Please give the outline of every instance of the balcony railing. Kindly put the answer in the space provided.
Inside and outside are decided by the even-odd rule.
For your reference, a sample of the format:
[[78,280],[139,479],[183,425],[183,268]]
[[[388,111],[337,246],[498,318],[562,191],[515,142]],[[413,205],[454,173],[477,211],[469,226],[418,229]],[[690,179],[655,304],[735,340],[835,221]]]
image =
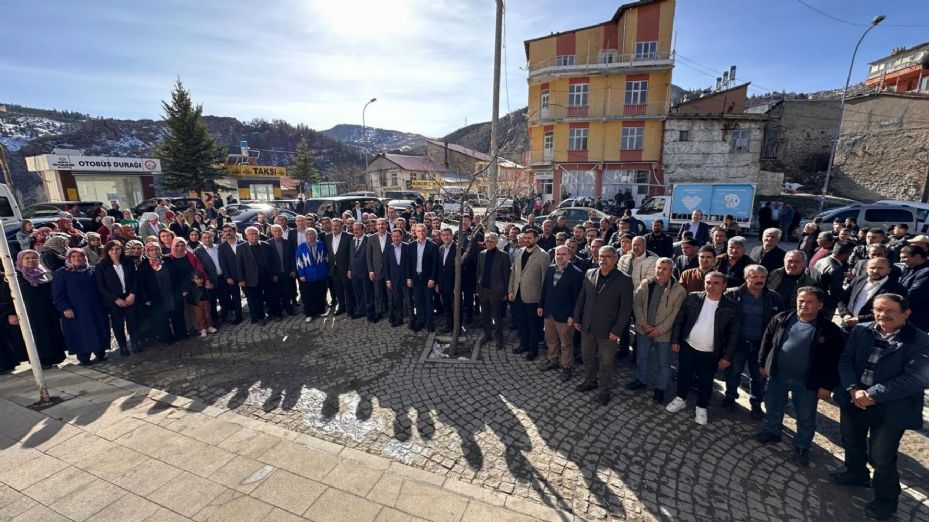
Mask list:
[[551,105],[537,109],[528,115],[528,121],[530,125],[563,121],[643,119],[665,116],[668,112],[668,103],[664,101],[642,104],[606,103],[599,105],[577,106],[570,107],[561,105]]
[[666,53],[652,53],[640,55],[634,54],[617,54],[586,57],[575,56],[572,64],[565,64],[565,57],[530,62],[528,67],[530,79],[538,75],[561,74],[583,74],[612,71],[625,68],[646,69],[659,69],[674,66],[674,52]]

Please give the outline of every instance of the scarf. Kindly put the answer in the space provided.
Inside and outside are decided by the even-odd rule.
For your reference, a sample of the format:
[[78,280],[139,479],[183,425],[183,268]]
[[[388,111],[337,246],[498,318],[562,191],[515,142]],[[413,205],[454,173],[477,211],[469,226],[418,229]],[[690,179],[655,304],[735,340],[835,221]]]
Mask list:
[[23,265],[23,260],[26,255],[30,253],[40,255],[34,250],[25,250],[18,253],[16,259],[15,268],[31,286],[36,287],[40,284],[44,284],[51,281],[51,273],[44,267],[40,264],[38,267],[34,268],[27,267]]
[[[89,267],[86,254],[83,249],[77,248],[70,248],[66,251],[65,258],[65,268],[67,271],[78,272],[82,272],[86,271]],[[79,265],[75,265],[71,263],[70,258],[71,254],[76,252],[82,254],[84,257],[84,264]]]
[[58,230],[69,235],[78,237],[82,237],[81,232],[75,229],[71,224],[71,220],[67,218],[62,218],[57,221]]

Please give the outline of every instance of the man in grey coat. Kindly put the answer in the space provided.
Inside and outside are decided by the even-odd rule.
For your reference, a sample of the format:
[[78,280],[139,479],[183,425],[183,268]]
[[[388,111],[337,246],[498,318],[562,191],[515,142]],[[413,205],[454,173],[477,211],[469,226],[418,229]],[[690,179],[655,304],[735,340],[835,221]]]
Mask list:
[[527,352],[526,359],[533,360],[537,357],[543,330],[542,318],[537,315],[538,302],[547,269],[550,263],[550,258],[547,253],[536,245],[537,232],[532,228],[527,228],[523,233],[525,245],[516,252],[511,276],[509,282],[508,300],[513,304],[513,314],[519,329],[520,345],[513,350],[514,353]]
[[600,267],[591,269],[587,273],[575,306],[573,318],[569,318],[569,322],[581,333],[582,356],[585,368],[585,380],[577,387],[577,391],[588,391],[599,388],[598,401],[604,405],[609,402],[613,381],[613,361],[619,339],[630,320],[633,298],[633,284],[630,277],[616,269],[618,258],[616,250],[611,246],[602,246],[599,251]]

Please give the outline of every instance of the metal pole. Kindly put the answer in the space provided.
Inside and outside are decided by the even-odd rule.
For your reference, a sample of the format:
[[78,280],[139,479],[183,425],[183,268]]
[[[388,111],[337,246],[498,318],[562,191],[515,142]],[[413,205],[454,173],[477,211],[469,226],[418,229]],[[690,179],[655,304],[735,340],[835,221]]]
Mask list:
[[[502,23],[504,5],[502,0],[496,0],[496,18],[493,80],[492,111],[490,153],[493,158],[489,173],[490,183],[490,200],[491,208],[495,208],[498,196],[498,170],[499,156],[497,148],[499,117],[501,61]],[[485,216],[489,219],[488,226],[492,227],[496,213],[492,211],[490,216]]]
[[[364,105],[362,113],[363,131],[363,142],[365,145],[363,148],[364,152],[365,164],[365,184],[367,188],[369,186],[367,174],[368,157],[368,153],[367,148],[370,144],[366,130],[365,115],[366,110],[369,105],[377,100],[376,98],[372,98]],[[371,183],[369,187],[373,187],[373,183]]]
[[30,320],[25,306],[8,243],[5,238],[0,238],[0,255],[6,279],[10,290],[23,339],[36,383],[40,403],[49,403],[50,399],[41,363],[33,335]]
[[826,197],[830,181],[839,138],[841,129],[847,92],[858,48],[865,37],[870,31],[885,19],[884,15],[879,15],[873,19],[869,27],[866,29],[857,42],[853,52],[841,98],[838,122],[832,144],[826,175],[819,202],[819,212],[823,212]]

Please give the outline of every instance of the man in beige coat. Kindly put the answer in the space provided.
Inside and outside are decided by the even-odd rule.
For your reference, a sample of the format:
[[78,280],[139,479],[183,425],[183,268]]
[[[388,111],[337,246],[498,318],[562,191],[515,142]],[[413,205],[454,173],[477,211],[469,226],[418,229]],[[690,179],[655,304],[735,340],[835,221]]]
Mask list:
[[511,277],[509,278],[508,300],[512,303],[514,319],[519,329],[520,345],[512,350],[515,354],[526,352],[526,360],[533,360],[537,358],[543,330],[543,320],[537,314],[538,302],[547,269],[550,263],[550,256],[536,245],[537,231],[533,228],[527,228],[522,234],[525,246],[515,252]]
[[[654,390],[653,400],[664,406],[665,392],[670,381],[672,356],[670,338],[675,319],[687,294],[682,285],[673,278],[674,262],[669,258],[658,258],[655,264],[654,276],[641,281],[634,294],[633,309],[637,348],[636,367],[636,378],[625,386],[626,390],[635,391],[651,385]],[[653,364],[655,369],[653,374],[652,369]]]

